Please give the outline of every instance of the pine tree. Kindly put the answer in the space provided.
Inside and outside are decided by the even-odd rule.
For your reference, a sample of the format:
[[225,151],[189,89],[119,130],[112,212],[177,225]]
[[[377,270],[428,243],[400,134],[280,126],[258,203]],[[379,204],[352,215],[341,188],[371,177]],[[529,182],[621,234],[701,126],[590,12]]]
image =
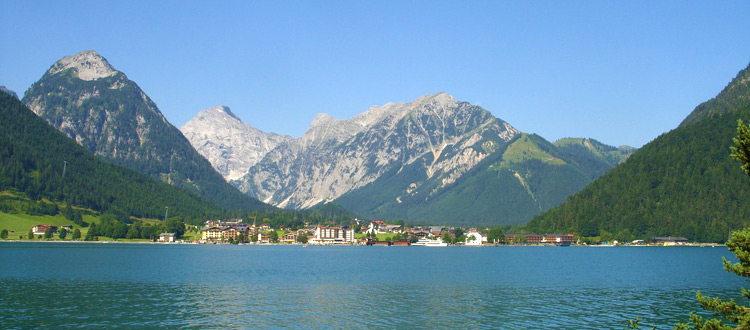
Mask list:
[[731,153],[731,157],[736,160],[742,163],[741,167],[746,174],[750,175],[750,127],[744,124],[740,118],[738,121],[737,136],[733,139],[735,146],[730,147]]
[[[692,312],[689,323],[681,323],[674,327],[679,330],[694,329],[698,330],[709,329],[713,330],[728,329],[750,329],[750,306],[740,306],[734,300],[724,301],[717,298],[704,297],[699,290],[695,295],[704,310],[711,311],[737,326],[726,325],[723,320],[714,318],[706,320]],[[750,227],[736,231],[732,232],[731,239],[726,244],[730,251],[734,253],[739,262],[733,264],[723,257],[724,270],[750,279]],[[738,120],[737,136],[733,140],[735,145],[730,147],[731,157],[741,163],[741,167],[746,174],[750,175],[750,128],[744,124],[742,120]],[[742,287],[742,296],[750,300],[750,291]]]

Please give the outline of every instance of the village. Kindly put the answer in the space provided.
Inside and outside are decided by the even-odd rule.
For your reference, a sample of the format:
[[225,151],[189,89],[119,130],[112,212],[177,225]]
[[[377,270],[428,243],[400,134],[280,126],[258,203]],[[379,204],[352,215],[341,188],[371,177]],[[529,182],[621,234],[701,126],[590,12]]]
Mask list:
[[[695,245],[683,237],[654,237],[648,240],[634,240],[630,242],[598,242],[594,244],[588,244],[572,234],[548,234],[504,233],[498,228],[470,228],[439,226],[410,226],[395,224],[389,224],[383,221],[364,221],[353,219],[350,226],[318,225],[307,225],[303,228],[292,228],[282,225],[277,228],[265,223],[258,225],[246,222],[242,219],[225,220],[207,220],[202,227],[187,225],[187,229],[197,234],[182,237],[178,234],[163,232],[149,242],[164,243],[216,244],[282,244],[315,245],[355,245],[378,246],[424,246],[433,247],[450,246],[588,246],[684,246]],[[58,226],[46,224],[40,224],[31,228],[29,235],[49,239],[56,235],[63,240],[67,234],[72,234],[72,240],[80,239],[80,233],[76,234],[71,226]]]

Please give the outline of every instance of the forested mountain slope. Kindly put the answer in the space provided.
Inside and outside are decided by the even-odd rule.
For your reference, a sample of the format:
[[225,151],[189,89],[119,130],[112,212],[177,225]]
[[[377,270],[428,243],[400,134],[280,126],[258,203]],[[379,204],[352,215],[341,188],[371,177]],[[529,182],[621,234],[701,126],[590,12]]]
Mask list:
[[223,212],[217,205],[194,194],[158,181],[136,171],[101,160],[89,151],[58,131],[36,115],[17,99],[5,93],[0,93],[0,190],[15,190],[26,193],[32,200],[48,199],[100,211],[107,211],[139,217],[163,218],[167,206],[171,215],[183,217],[187,220],[214,217]]
[[536,232],[569,232],[587,236],[597,236],[605,232],[612,233],[621,240],[659,236],[682,236],[699,241],[721,242],[726,239],[729,231],[748,226],[750,211],[750,186],[738,163],[729,157],[729,148],[736,133],[737,119],[750,120],[750,105],[746,101],[750,95],[748,87],[748,70],[744,69],[716,98],[699,106],[688,118],[695,118],[696,113],[711,114],[660,136],[633,154],[623,163],[594,182],[561,205],[532,219],[527,225],[528,230]]

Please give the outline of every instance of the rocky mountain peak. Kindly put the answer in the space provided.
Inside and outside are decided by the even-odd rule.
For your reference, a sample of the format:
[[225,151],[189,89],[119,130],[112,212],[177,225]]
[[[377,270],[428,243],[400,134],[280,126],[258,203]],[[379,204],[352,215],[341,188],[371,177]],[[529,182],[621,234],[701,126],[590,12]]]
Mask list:
[[241,119],[231,111],[229,107],[224,105],[220,105],[215,107],[203,110],[194,118],[191,122],[197,119],[209,119],[229,121],[230,120],[237,121],[241,122]]
[[118,72],[110,65],[106,59],[93,50],[89,50],[87,51],[83,51],[71,56],[67,56],[53,64],[47,72],[49,74],[55,74],[72,68],[79,79],[89,81],[112,76]]
[[183,134],[200,154],[205,157],[220,174],[227,180],[237,179],[246,173],[249,168],[260,160],[267,153],[278,145],[293,140],[289,137],[276,134],[263,132],[243,122],[226,106],[222,105],[208,109],[203,110],[191,120],[180,128]]

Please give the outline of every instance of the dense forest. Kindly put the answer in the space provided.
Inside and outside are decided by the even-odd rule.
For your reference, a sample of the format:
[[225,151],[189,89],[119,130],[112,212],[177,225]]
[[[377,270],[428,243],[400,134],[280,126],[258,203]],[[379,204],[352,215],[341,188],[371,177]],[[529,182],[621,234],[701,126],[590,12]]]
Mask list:
[[714,98],[697,106],[678,128],[660,136],[632,155],[628,160],[594,182],[560,206],[533,218],[527,225],[527,230],[535,232],[570,232],[585,236],[606,236],[616,238],[621,241],[658,236],[682,236],[691,240],[707,242],[725,242],[730,231],[748,226],[750,211],[750,187],[737,162],[731,159],[730,150],[736,131],[738,118],[747,121],[750,117],[750,65],[744,69]]
[[531,232],[570,232],[585,236],[597,236],[609,233],[622,240],[660,236],[682,236],[696,241],[723,242],[730,231],[747,226],[750,219],[750,187],[738,163],[729,156],[732,139],[736,132],[737,119],[747,120],[750,116],[750,107],[739,111],[712,117],[662,135],[634,154],[625,162],[570,198],[566,203],[532,219],[526,227]]
[[187,219],[196,219],[219,216],[223,210],[212,202],[173,186],[159,182],[135,171],[103,161],[55,129],[16,99],[4,93],[0,93],[0,190],[16,190],[24,193],[32,200],[48,199],[99,211],[124,212],[134,217],[157,218],[164,215],[167,205],[172,214]]

